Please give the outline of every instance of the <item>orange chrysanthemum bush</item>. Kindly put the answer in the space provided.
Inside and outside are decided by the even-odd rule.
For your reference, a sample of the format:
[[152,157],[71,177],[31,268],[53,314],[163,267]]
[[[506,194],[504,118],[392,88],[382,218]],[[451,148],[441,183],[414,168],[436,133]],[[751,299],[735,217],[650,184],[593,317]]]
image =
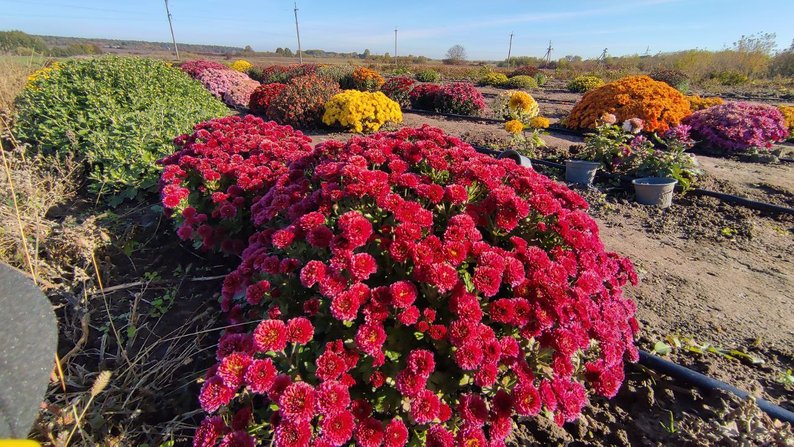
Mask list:
[[613,114],[620,122],[633,118],[641,118],[644,123],[644,130],[651,132],[663,132],[680,123],[682,119],[691,114],[690,103],[684,95],[664,82],[656,81],[647,76],[631,76],[607,84],[586,93],[571,111],[566,121],[566,125],[571,128],[594,129],[599,118],[605,114]]
[[239,267],[224,280],[221,305],[232,325],[221,337],[217,352],[218,364],[209,371],[198,398],[208,415],[193,438],[195,447],[271,445],[293,447],[357,445],[361,447],[446,446],[503,446],[516,417],[551,415],[559,425],[577,418],[591,395],[614,396],[623,380],[625,361],[637,361],[635,304],[621,293],[624,284],[637,279],[628,260],[605,251],[595,222],[586,214],[586,200],[564,186],[515,163],[478,154],[470,145],[427,126],[316,145],[313,153],[290,163],[289,169],[250,211],[258,232],[252,235]]
[[310,129],[320,127],[325,105],[330,98],[341,91],[337,82],[331,79],[312,75],[307,75],[293,78],[279,94],[272,99],[266,113],[269,118],[283,125],[290,125],[299,129]]
[[357,90],[375,92],[385,83],[385,79],[375,70],[364,67],[358,67],[353,71],[352,76],[353,87]]

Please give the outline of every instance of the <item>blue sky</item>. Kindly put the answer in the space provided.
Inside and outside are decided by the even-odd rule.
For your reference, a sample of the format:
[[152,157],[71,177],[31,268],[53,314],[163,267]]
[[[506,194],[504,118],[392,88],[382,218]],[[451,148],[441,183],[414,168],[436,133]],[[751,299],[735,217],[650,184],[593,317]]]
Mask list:
[[[374,53],[393,52],[394,28],[398,28],[398,55],[410,54],[441,58],[454,43],[464,45],[470,59],[500,60],[506,57],[509,34],[514,33],[512,55],[542,56],[550,39],[553,43],[555,59],[570,54],[596,58],[605,47],[611,55],[653,53],[693,48],[720,49],[729,46],[741,36],[761,32],[775,32],[779,48],[787,48],[794,38],[794,0],[644,0],[472,1],[468,0],[438,1],[340,1],[304,0],[298,2],[302,47],[348,52],[370,49]],[[0,0],[0,30],[18,29],[34,34],[164,41],[170,40],[163,0]],[[273,50],[278,47],[296,48],[292,1],[242,0],[169,0],[178,42],[241,46],[250,45],[257,50]]]

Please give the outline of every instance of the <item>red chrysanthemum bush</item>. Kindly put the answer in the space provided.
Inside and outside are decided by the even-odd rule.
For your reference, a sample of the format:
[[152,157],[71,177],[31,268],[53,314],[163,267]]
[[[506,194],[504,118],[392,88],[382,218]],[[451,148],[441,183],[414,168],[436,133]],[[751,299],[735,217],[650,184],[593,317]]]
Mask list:
[[[637,280],[629,261],[603,249],[596,224],[586,213],[586,201],[571,190],[515,163],[478,154],[466,143],[427,127],[319,144],[312,155],[297,160],[252,209],[252,220],[259,231],[250,237],[239,268],[225,279],[221,302],[232,324],[248,324],[248,330],[225,332],[218,345],[218,363],[208,374],[199,396],[203,408],[210,414],[196,433],[195,446],[213,446],[221,436],[243,431],[277,446],[339,446],[354,442],[359,446],[448,445],[503,445],[516,416],[534,416],[546,409],[559,424],[576,419],[591,394],[613,397],[622,383],[624,361],[637,361],[635,305],[621,294],[623,285]],[[246,423],[226,427],[242,413]]]
[[402,76],[398,76],[389,79],[382,85],[380,89],[385,95],[399,104],[401,108],[406,108],[411,106],[410,94],[417,82],[408,77]]
[[281,124],[290,125],[300,129],[318,128],[322,123],[322,116],[324,112],[324,107],[330,98],[341,91],[336,81],[314,75],[307,75],[295,78],[290,81],[280,94],[273,99],[267,111],[267,116]]
[[266,115],[268,109],[273,101],[287,86],[287,84],[279,83],[272,83],[268,84],[263,84],[257,87],[251,95],[249,102],[249,108],[252,113],[259,115]]
[[486,106],[485,100],[482,94],[473,84],[465,82],[460,82],[456,83],[443,84],[435,95],[435,109],[440,112],[445,113],[465,115],[478,115],[485,110]]
[[441,88],[439,84],[422,83],[413,87],[409,94],[409,99],[412,107],[421,110],[434,110],[436,97]]
[[211,120],[196,125],[192,134],[179,136],[174,141],[177,151],[159,162],[165,167],[161,176],[162,203],[173,219],[177,234],[183,240],[189,240],[203,250],[221,250],[228,253],[240,253],[252,231],[250,210],[253,203],[263,196],[279,176],[287,172],[287,164],[311,151],[311,139],[287,126],[281,126],[251,115],[245,117],[233,116]]

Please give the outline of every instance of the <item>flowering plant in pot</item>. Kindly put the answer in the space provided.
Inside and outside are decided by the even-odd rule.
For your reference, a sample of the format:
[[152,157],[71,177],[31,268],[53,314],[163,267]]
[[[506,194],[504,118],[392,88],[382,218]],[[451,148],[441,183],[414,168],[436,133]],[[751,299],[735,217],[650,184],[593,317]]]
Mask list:
[[239,268],[225,279],[221,303],[235,327],[223,335],[218,347],[219,363],[208,372],[199,398],[209,415],[198,428],[194,446],[251,445],[267,439],[276,446],[402,446],[503,445],[516,416],[550,415],[559,424],[576,419],[591,394],[613,397],[622,383],[624,361],[637,361],[635,305],[621,294],[623,285],[637,280],[629,260],[605,251],[595,222],[585,213],[587,203],[573,191],[515,163],[483,156],[461,141],[427,126],[318,145],[312,154],[292,162],[288,170],[252,209],[252,220],[258,231],[250,237]]

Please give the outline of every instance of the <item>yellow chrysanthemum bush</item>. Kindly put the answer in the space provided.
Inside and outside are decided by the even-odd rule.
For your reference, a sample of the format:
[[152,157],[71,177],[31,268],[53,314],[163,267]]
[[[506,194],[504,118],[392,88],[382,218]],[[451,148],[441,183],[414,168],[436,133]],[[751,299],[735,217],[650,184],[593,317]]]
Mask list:
[[253,65],[249,62],[243,59],[239,59],[230,64],[230,68],[236,71],[245,73],[253,67]]
[[353,86],[356,90],[373,92],[378,90],[385,83],[385,79],[375,70],[365,67],[357,67],[352,74],[352,80]]
[[696,95],[692,96],[688,96],[686,97],[690,104],[690,107],[693,112],[696,111],[705,109],[716,105],[720,105],[724,103],[723,99],[719,97],[702,97]]
[[607,84],[586,93],[571,111],[566,121],[567,126],[571,128],[595,128],[597,120],[606,113],[613,114],[620,122],[633,118],[639,118],[643,120],[645,132],[664,132],[681,122],[681,120],[692,113],[689,102],[684,95],[664,82],[656,81],[647,76],[630,76]]
[[335,95],[325,104],[325,111],[322,119],[324,124],[331,126],[337,125],[350,131],[360,133],[377,132],[386,122],[398,123],[402,122],[402,114],[398,103],[390,99],[381,92],[363,92],[356,90],[347,90]]
[[490,72],[481,77],[478,83],[482,86],[489,86],[500,87],[504,86],[509,82],[508,77],[504,73],[496,72]]
[[523,91],[511,90],[498,94],[491,104],[491,108],[496,118],[501,119],[510,120],[515,119],[521,121],[525,126],[529,124],[529,120],[539,115],[539,105],[531,95]]
[[778,108],[784,116],[786,123],[787,128],[789,132],[789,140],[794,140],[794,106],[789,106],[779,105]]

